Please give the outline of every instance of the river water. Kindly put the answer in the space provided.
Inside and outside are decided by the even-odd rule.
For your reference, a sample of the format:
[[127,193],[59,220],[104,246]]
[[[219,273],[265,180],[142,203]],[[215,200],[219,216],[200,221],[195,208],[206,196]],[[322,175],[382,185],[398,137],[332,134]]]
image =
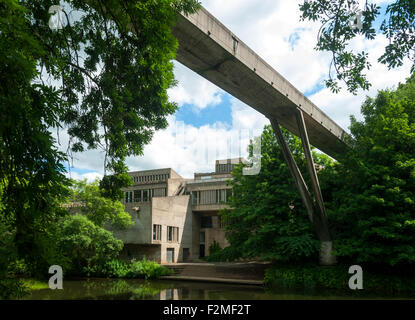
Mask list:
[[139,279],[90,279],[72,280],[63,280],[63,290],[40,289],[32,291],[30,295],[24,297],[25,300],[87,300],[91,299],[106,300],[281,300],[328,299],[332,300],[343,299],[414,299],[415,297],[401,296],[387,296],[367,295],[361,291],[359,294],[352,292],[348,295],[332,294],[326,294],[319,292],[303,292],[283,290],[280,292],[271,292],[260,286],[226,284],[202,282],[155,280],[147,281]]

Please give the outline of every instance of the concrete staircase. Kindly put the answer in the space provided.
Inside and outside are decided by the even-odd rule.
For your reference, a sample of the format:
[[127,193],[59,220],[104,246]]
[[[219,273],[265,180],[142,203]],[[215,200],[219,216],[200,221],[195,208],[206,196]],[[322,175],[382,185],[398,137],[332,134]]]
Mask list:
[[264,277],[265,270],[270,264],[259,262],[248,262],[226,263],[205,263],[181,263],[164,265],[173,271],[172,275],[165,278],[180,280],[208,281],[249,284],[255,284],[257,285],[262,284]]

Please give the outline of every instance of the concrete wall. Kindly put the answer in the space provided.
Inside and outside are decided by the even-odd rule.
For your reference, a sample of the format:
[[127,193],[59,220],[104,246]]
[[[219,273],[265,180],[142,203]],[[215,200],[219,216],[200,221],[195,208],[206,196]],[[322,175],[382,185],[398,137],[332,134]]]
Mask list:
[[[167,248],[174,248],[174,262],[178,262],[183,260],[183,248],[189,248],[190,252],[190,258],[193,258],[192,245],[193,241],[192,234],[192,215],[190,203],[190,195],[184,195],[180,196],[175,196],[155,198],[152,199],[152,214],[151,231],[154,224],[162,225],[161,236],[161,241],[155,240],[151,240],[153,244],[161,244],[161,262],[163,263],[167,262]],[[179,236],[177,242],[167,242],[167,226],[178,227],[179,229]]]
[[206,255],[209,255],[209,248],[213,243],[214,241],[218,242],[221,248],[223,248],[229,245],[229,244],[225,236],[225,234],[224,229],[220,228],[219,221],[219,217],[217,216],[212,216],[212,228],[208,228],[202,229],[200,230],[205,232],[205,244],[206,252],[205,250]]
[[[152,235],[151,212],[151,202],[146,202],[144,203],[125,203],[125,211],[129,213],[132,218],[134,225],[127,230],[119,231],[121,230],[114,230],[114,235],[125,243],[132,244],[151,244]],[[140,209],[138,213],[132,210],[133,207],[139,207]]]
[[176,193],[180,185],[184,180],[181,178],[170,178],[172,179],[168,179],[168,184],[167,195],[170,196],[174,196]]
[[124,244],[124,247],[119,256],[120,258],[125,259],[135,259],[139,260],[144,259],[155,261],[159,263],[161,262],[161,251],[159,245],[149,245],[129,244]]

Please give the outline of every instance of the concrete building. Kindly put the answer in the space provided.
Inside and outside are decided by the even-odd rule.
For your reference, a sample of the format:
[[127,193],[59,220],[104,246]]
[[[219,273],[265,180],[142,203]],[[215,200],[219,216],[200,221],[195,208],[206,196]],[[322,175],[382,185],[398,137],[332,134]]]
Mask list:
[[231,192],[231,187],[227,185],[227,180],[232,179],[230,173],[236,164],[242,161],[241,157],[236,159],[216,160],[215,172],[207,173],[195,173],[193,179],[185,179],[172,169],[163,169],[129,172],[134,184],[123,190],[125,195],[124,200],[125,209],[131,216],[135,225],[126,231],[114,231],[115,236],[124,241],[124,248],[121,254],[126,258],[144,258],[162,263],[179,262],[197,260],[209,254],[209,248],[215,240],[222,248],[228,245],[218,211],[227,207],[226,203]]

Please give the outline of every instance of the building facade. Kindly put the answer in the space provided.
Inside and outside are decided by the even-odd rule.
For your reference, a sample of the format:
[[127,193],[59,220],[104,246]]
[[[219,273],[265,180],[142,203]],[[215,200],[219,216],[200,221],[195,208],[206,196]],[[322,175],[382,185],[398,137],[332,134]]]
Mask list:
[[162,263],[169,263],[191,261],[195,261],[209,254],[209,247],[216,241],[222,248],[228,245],[222,223],[218,214],[219,210],[227,207],[226,203],[232,191],[226,182],[232,179],[230,174],[235,164],[242,162],[241,157],[236,159],[216,160],[215,172],[207,173],[195,173],[193,179],[184,179],[171,168],[133,172],[129,173],[133,181],[134,185],[123,189],[125,195],[124,200],[125,209],[131,216],[135,226],[123,231],[114,231],[115,236],[124,241],[124,248],[121,254],[126,258],[144,258]]

